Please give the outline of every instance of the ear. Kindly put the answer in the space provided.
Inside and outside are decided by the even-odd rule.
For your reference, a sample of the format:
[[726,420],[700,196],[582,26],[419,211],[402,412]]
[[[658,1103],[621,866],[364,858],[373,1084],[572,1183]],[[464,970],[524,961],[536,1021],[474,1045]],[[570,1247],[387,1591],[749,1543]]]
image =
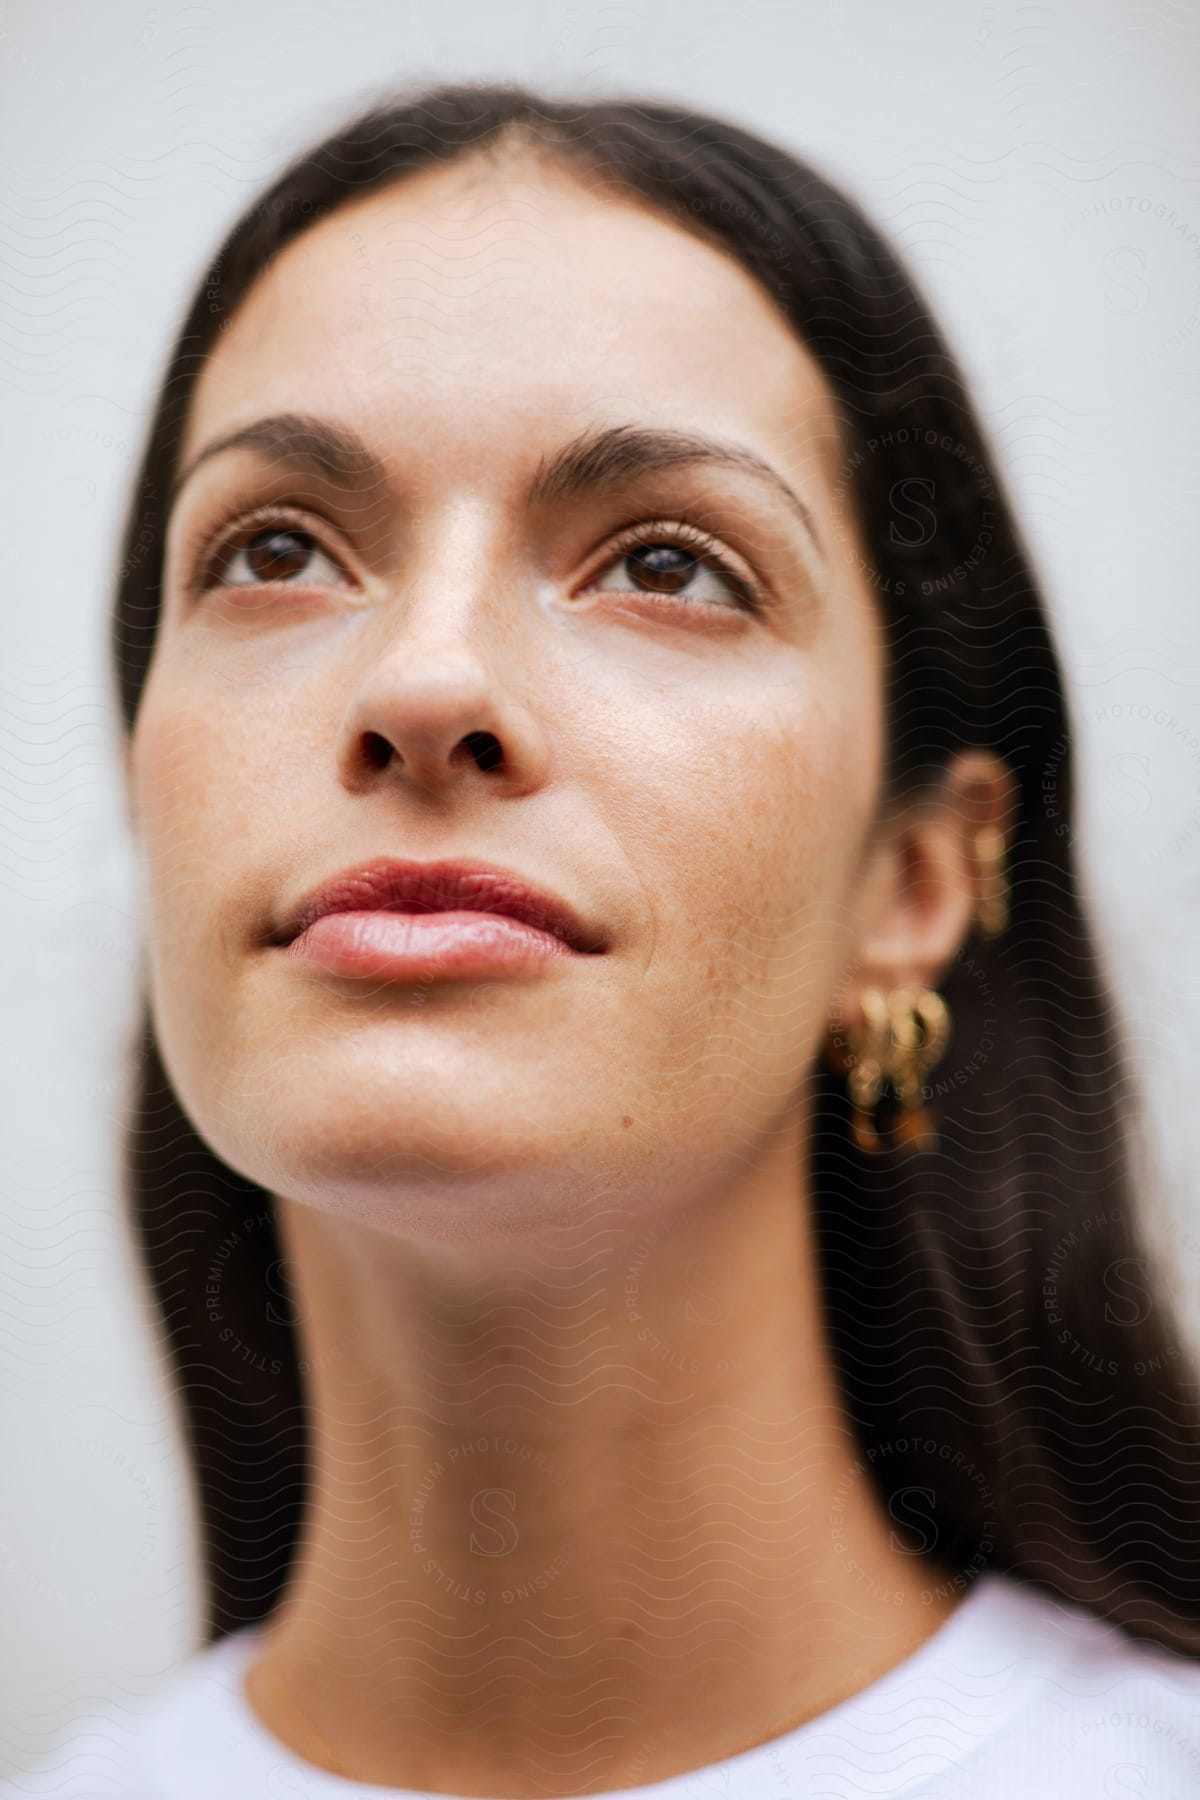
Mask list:
[[989,860],[981,854],[980,833],[991,827],[1008,843],[1016,820],[1017,789],[1011,770],[991,751],[971,750],[958,753],[949,763],[937,787],[894,809],[877,831],[876,840],[864,864],[855,944],[851,957],[842,1023],[851,1026],[859,1020],[858,994],[864,986],[894,987],[912,982],[935,989],[970,930],[982,898],[989,871]]

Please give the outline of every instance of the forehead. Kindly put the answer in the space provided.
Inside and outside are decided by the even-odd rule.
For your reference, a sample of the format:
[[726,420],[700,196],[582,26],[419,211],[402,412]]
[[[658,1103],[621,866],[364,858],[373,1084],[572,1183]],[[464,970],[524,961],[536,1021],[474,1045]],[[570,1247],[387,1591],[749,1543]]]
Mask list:
[[399,426],[410,446],[451,454],[484,472],[541,450],[557,428],[632,416],[657,423],[717,427],[801,471],[810,458],[828,465],[835,439],[830,395],[818,366],[759,284],[737,260],[635,199],[594,191],[567,171],[529,161],[496,168],[475,161],[422,171],[377,194],[346,205],[291,243],[253,287],[210,357],[195,393],[183,449],[184,460],[214,435],[271,412],[301,410],[351,421],[385,453]]

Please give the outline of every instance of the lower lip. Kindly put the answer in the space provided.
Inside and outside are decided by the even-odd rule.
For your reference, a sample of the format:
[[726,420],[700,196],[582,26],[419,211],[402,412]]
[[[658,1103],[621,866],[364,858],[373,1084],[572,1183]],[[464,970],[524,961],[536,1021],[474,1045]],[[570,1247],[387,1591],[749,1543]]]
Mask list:
[[338,975],[388,980],[418,980],[445,977],[487,977],[533,969],[553,958],[576,955],[561,939],[518,920],[474,911],[407,914],[384,910],[339,912],[322,916],[287,946],[286,953]]

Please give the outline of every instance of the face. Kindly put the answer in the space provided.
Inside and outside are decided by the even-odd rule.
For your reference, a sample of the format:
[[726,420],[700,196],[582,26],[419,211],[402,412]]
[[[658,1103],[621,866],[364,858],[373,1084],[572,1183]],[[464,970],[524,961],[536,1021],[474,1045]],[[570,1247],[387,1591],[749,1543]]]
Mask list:
[[[563,172],[516,163],[435,169],[339,211],[291,245],[252,290],[208,361],[194,398],[180,465],[247,426],[293,414],[340,434],[340,456],[277,426],[205,459],[181,487],[170,521],[161,627],[130,750],[131,793],[145,886],[151,1003],[164,1060],[186,1111],[225,1162],[275,1193],[429,1238],[536,1226],[604,1195],[644,1210],[719,1192],[794,1111],[827,1024],[831,997],[855,948],[857,884],[882,782],[882,634],[857,555],[834,512],[839,452],[830,397],[816,363],[738,262],[635,203],[594,197]],[[457,975],[342,974],[263,941],[304,896],[344,870],[380,857],[488,862],[569,903],[605,948]],[[667,432],[711,439],[734,456],[685,454]],[[600,436],[610,455],[560,455]]]

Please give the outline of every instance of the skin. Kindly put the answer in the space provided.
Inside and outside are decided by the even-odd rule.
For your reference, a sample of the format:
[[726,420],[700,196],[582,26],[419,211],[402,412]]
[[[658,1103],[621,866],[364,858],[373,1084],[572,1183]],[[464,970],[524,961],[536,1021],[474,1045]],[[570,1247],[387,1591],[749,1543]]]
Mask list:
[[[245,448],[212,457],[185,486],[171,518],[163,622],[129,754],[130,794],[145,883],[151,1000],[166,1064],[189,1116],[225,1161],[275,1194],[303,1346],[314,1432],[314,1498],[297,1570],[245,1682],[260,1721],[297,1755],[363,1781],[472,1795],[579,1794],[648,1783],[719,1760],[837,1704],[908,1655],[947,1619],[958,1597],[932,1559],[901,1548],[850,1439],[823,1341],[805,1188],[810,1073],[828,1027],[854,1029],[863,984],[936,983],[965,935],[979,888],[972,833],[1007,816],[1012,786],[993,757],[965,754],[921,803],[883,810],[883,637],[860,546],[838,508],[839,439],[820,367],[741,265],[644,207],[517,154],[436,169],[341,209],[292,245],[253,289],[206,365],[190,414],[183,459],[260,416],[298,411],[354,427],[384,467],[353,494]],[[607,934],[605,955],[558,959],[533,976],[395,984],[332,977],[261,946],[263,929],[322,879],[375,854],[486,858],[559,893]],[[821,549],[771,488],[724,467],[681,465],[605,491],[527,506],[524,491],[539,462],[580,430],[629,423],[703,430],[756,451],[808,506]],[[197,542],[223,509],[295,502],[323,543],[300,580],[188,595]],[[746,614],[715,571],[651,611],[627,555],[606,548],[625,524],[678,519],[682,508],[770,592],[769,614]],[[481,771],[462,739],[483,729],[500,741],[502,766]],[[394,751],[385,767],[365,755],[370,733]]]

